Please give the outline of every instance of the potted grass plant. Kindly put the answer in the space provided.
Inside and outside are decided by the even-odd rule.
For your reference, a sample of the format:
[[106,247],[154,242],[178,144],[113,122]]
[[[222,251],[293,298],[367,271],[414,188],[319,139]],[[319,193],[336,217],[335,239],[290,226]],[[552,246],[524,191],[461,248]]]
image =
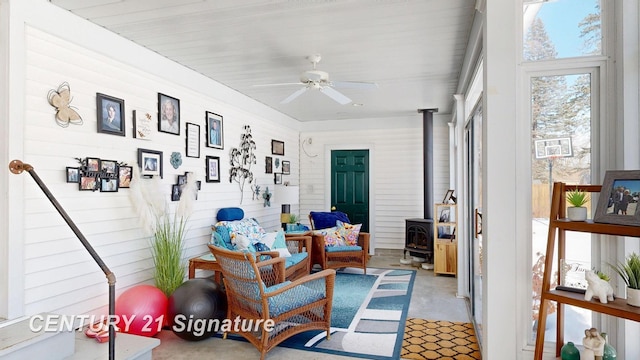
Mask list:
[[172,206],[167,200],[166,194],[162,190],[162,185],[158,177],[148,180],[142,180],[138,171],[135,166],[130,188],[131,200],[137,213],[144,230],[150,237],[150,245],[151,253],[154,264],[154,275],[155,285],[169,297],[177,287],[183,283],[185,276],[185,262],[183,258],[184,243],[187,223],[191,212],[192,204],[195,199],[196,185],[194,176],[187,176],[187,182],[182,190],[177,206]]
[[624,281],[627,287],[627,304],[636,307],[640,307],[640,256],[634,252],[627,257],[624,261],[612,266],[615,271]]
[[567,193],[566,198],[568,203],[572,206],[567,207],[567,217],[572,221],[585,221],[587,218],[587,208],[583,206],[589,201],[587,193],[581,190],[573,190],[568,192]]

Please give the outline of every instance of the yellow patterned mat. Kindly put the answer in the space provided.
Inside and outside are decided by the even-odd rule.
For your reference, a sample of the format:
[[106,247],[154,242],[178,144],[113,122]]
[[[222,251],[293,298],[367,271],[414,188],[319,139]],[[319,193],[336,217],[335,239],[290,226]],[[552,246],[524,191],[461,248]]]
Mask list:
[[472,323],[427,320],[412,318],[407,318],[401,353],[401,359],[431,359],[480,360],[481,356]]

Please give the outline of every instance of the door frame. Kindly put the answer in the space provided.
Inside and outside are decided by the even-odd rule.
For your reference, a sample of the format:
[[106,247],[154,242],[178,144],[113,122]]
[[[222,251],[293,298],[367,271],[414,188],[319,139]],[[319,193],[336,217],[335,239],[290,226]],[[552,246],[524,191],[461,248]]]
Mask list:
[[[369,188],[369,215],[369,229],[370,237],[369,254],[375,254],[375,225],[374,210],[376,205],[374,196],[373,195],[373,190],[375,187],[374,175],[375,171],[375,162],[374,145],[365,143],[361,144],[356,144],[350,143],[348,144],[327,144],[324,149],[325,161],[325,170],[324,183],[325,189],[331,189],[331,152],[334,150],[367,150],[369,153],[369,172],[368,176]],[[324,208],[329,209],[331,208],[331,191],[324,191]]]

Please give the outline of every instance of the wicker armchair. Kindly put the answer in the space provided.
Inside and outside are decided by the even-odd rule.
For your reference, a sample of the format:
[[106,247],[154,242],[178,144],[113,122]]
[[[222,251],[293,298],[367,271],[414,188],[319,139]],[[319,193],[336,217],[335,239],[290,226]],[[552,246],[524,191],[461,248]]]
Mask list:
[[[369,255],[369,248],[370,234],[365,232],[359,232],[358,237],[357,246],[338,246],[334,247],[326,246],[324,235],[318,233],[314,231],[312,235],[312,243],[311,260],[312,264],[319,264],[324,269],[335,269],[347,267],[351,267],[362,268],[365,274],[367,262]],[[312,230],[316,230],[312,213],[309,217]]]
[[[230,333],[236,333],[244,337],[261,352],[260,360],[264,360],[266,353],[283,341],[296,334],[311,330],[322,330],[327,332],[327,340],[330,336],[331,314],[334,284],[335,284],[335,270],[324,270],[301,278],[292,282],[284,280],[284,259],[279,257],[257,262],[253,254],[246,252],[230,251],[209,244],[209,249],[214,255],[222,270],[228,304],[227,319],[235,320],[238,316],[241,321],[252,320],[254,325],[261,319],[261,326],[257,331],[237,332],[232,329]],[[275,325],[272,331],[266,331],[264,321],[272,319]]]

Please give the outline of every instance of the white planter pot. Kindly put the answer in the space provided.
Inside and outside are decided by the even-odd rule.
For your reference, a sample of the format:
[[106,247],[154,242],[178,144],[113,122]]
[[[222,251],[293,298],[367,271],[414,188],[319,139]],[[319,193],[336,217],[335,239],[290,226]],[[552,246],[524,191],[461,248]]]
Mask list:
[[640,307],[640,289],[635,289],[627,288],[627,304],[632,306],[639,307]]
[[585,221],[587,218],[587,208],[585,207],[568,207],[567,210],[567,217],[572,221]]

